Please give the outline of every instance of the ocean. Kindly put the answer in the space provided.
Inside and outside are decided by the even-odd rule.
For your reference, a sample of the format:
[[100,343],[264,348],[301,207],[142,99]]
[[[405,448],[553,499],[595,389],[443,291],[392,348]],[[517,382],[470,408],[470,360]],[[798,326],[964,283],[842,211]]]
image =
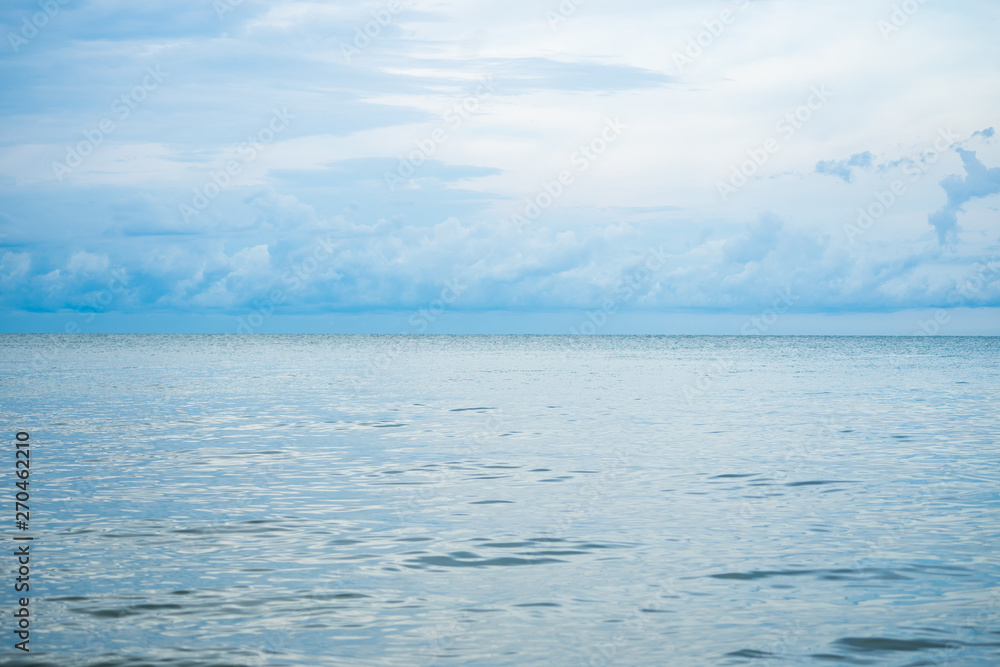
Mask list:
[[[1,664],[39,666],[337,666],[934,665],[1000,665],[1000,338],[760,337],[2,335],[0,341],[0,417],[6,432],[7,553],[30,543],[30,592],[14,592],[18,556],[5,557]],[[30,447],[30,523],[15,527],[17,433]],[[30,610],[30,654],[14,647],[17,642],[21,608]]]

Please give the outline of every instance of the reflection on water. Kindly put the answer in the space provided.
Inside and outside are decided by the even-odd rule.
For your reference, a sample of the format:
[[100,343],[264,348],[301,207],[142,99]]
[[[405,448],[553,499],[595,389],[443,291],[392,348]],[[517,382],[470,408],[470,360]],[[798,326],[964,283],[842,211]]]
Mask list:
[[607,337],[173,336],[0,336],[3,422],[32,432],[33,624],[31,661],[3,652],[5,664],[58,665],[713,665],[767,664],[1000,665],[1000,450],[997,445],[1000,342],[991,339]]

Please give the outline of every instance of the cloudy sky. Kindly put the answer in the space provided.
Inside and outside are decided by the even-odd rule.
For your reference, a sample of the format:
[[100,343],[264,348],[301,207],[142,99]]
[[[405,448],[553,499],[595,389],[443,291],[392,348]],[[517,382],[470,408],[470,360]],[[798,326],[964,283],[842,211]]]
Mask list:
[[1000,333],[1000,85],[1000,5],[994,0],[818,0],[626,0],[610,3],[593,0],[409,0],[371,3],[237,0],[5,0],[0,18],[0,328],[5,331],[282,331],[631,333]]

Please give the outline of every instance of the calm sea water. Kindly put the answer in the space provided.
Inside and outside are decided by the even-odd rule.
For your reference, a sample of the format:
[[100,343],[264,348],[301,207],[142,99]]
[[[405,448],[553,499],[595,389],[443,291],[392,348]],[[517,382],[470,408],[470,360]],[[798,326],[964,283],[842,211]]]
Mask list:
[[[389,665],[1000,665],[1000,339],[635,337],[151,336],[0,336],[0,416],[10,444],[17,429],[32,433],[31,660],[12,650],[12,557],[5,557],[3,665]],[[8,445],[5,495],[13,497],[13,444]],[[14,536],[12,501],[4,535]]]

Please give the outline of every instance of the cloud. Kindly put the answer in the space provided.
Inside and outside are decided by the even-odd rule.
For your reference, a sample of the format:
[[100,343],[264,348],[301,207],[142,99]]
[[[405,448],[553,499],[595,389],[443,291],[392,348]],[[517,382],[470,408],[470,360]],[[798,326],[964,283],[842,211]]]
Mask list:
[[726,241],[723,247],[723,256],[728,263],[745,264],[751,262],[759,262],[775,249],[778,240],[778,236],[785,224],[773,214],[762,214],[754,224],[748,226],[747,230],[744,234]]
[[987,168],[977,158],[974,151],[957,148],[957,152],[961,158],[965,169],[965,176],[951,175],[944,179],[940,184],[947,194],[947,203],[941,208],[928,216],[928,222],[935,228],[940,246],[955,245],[959,230],[957,216],[967,202],[977,198],[982,198],[1000,192],[1000,167]]
[[586,62],[567,62],[550,58],[534,57],[530,58],[483,59],[474,64],[492,73],[502,84],[504,92],[514,94],[535,91],[569,91],[586,92],[599,91],[610,92],[663,86],[675,81],[674,77],[650,70],[627,65]]
[[107,255],[100,255],[84,251],[81,251],[74,254],[69,260],[66,266],[68,271],[74,274],[91,275],[100,274],[109,271],[109,261]]
[[[942,305],[972,265],[996,255],[995,211],[968,203],[995,192],[1000,149],[992,129],[1000,103],[1000,75],[994,66],[1000,17],[988,12],[950,9],[931,3],[888,45],[874,27],[879,14],[861,0],[820,6],[783,0],[749,4],[723,32],[706,37],[720,10],[692,0],[671,3],[583,4],[554,31],[537,3],[525,0],[454,2],[415,0],[383,25],[372,15],[386,4],[243,0],[219,17],[211,0],[92,0],[67,4],[21,50],[0,49],[0,312],[80,309],[122,269],[131,278],[108,309],[237,316],[275,289],[283,290],[282,313],[402,311],[426,306],[451,279],[468,285],[452,310],[562,311],[597,307],[655,251],[665,257],[663,268],[634,290],[623,309],[748,312],[772,303],[778,290],[794,289],[797,309],[821,312],[888,310]],[[822,110],[803,116],[736,197],[721,203],[714,185],[776,135],[776,121],[797,112],[817,84],[836,93]],[[849,244],[840,232],[876,194],[915,174],[916,179],[864,236]],[[239,148],[266,125],[277,106],[295,116],[286,130],[250,161]],[[114,125],[71,174],[59,182],[52,168],[109,118]],[[188,221],[179,213],[234,158],[242,170]],[[142,83],[149,67],[161,69],[164,80],[120,118],[116,103]],[[553,201],[525,230],[511,228],[510,216],[541,196]],[[38,0],[10,0],[1,35],[38,11]],[[486,76],[497,87],[457,121],[448,112],[469,100]],[[629,126],[612,147],[596,137],[611,117]],[[678,77],[673,51],[684,52],[693,42],[701,53]],[[346,59],[341,48],[368,27],[370,44]],[[988,282],[968,303],[998,304],[997,287]],[[561,170],[574,181],[552,196]],[[581,150],[595,153],[579,170]]]
[[872,166],[874,155],[869,151],[855,154],[846,160],[834,161],[820,161],[815,168],[816,173],[838,176],[846,183],[851,183],[852,177],[852,173],[851,169],[855,167],[868,168]]

